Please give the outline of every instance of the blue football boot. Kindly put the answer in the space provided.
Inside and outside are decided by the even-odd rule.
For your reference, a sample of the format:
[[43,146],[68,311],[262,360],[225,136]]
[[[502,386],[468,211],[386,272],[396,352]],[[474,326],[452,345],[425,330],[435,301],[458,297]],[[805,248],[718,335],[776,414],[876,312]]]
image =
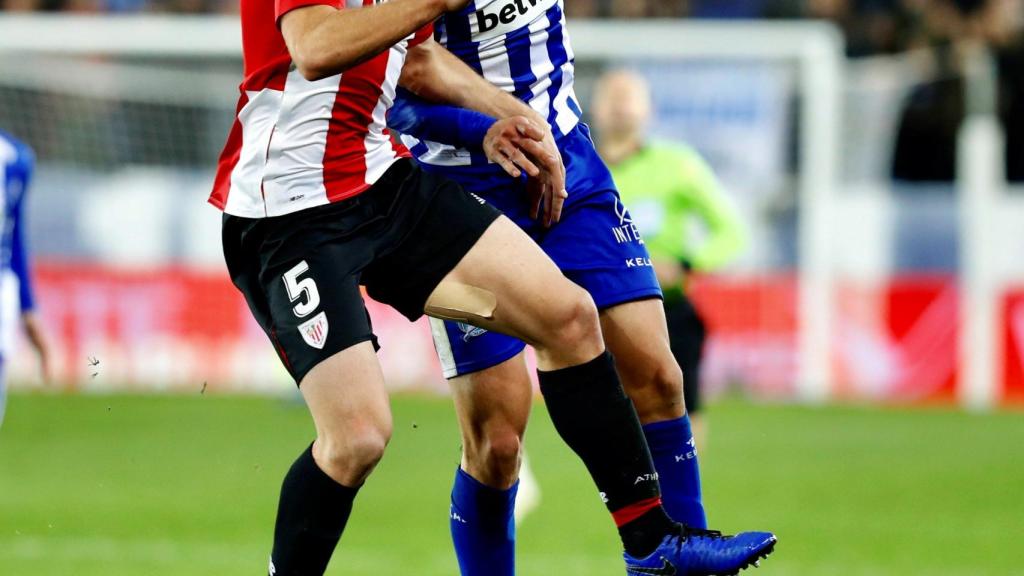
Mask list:
[[758,561],[772,552],[777,541],[773,534],[765,532],[746,532],[731,536],[723,536],[720,532],[696,529],[680,525],[680,532],[665,537],[660,546],[646,558],[636,558],[624,553],[628,576],[716,576],[735,575],[741,570],[751,565],[758,566]]

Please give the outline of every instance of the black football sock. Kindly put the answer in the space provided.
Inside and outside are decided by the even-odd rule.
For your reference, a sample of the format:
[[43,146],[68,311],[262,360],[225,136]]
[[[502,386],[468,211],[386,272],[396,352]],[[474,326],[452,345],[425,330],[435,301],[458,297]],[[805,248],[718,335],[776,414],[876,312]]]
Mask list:
[[540,387],[553,423],[560,436],[585,464],[618,526],[627,552],[634,556],[646,556],[657,547],[674,526],[661,506],[657,476],[635,408],[621,386],[611,355],[606,352],[585,364],[547,372],[538,370]]
[[313,458],[311,445],[294,463],[285,478],[282,486],[276,523],[270,569],[270,576],[318,576],[323,574],[348,520],[358,488],[350,488],[336,482],[318,467]]
[[634,520],[622,525],[618,529],[625,551],[635,558],[644,558],[650,555],[660,544],[668,533],[676,531],[676,525],[660,505],[648,510]]

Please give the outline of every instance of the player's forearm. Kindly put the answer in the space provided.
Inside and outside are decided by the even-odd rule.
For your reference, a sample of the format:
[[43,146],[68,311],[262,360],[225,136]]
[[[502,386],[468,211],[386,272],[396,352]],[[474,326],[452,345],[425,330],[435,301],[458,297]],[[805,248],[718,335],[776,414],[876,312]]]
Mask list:
[[429,103],[406,91],[400,89],[398,98],[388,114],[387,122],[388,127],[407,135],[423,140],[448,144],[459,147],[481,148],[483,145],[486,134],[496,121],[493,117],[471,110],[448,105]]
[[40,320],[34,311],[27,311],[22,314],[23,325],[27,338],[37,352],[40,363],[41,375],[44,382],[48,382],[52,381],[52,358],[47,336]]
[[523,101],[511,94],[495,87],[498,93],[485,105],[493,111],[488,113],[497,117],[524,116],[531,119],[539,126],[545,128],[550,128],[547,119],[538,112]]
[[476,111],[495,118],[507,118],[513,116],[525,116],[544,126],[547,122],[523,101],[493,85],[471,68],[436,42],[426,42],[411,50],[400,79],[400,85],[427,101],[451,105]]
[[394,0],[390,2],[354,9],[338,10],[328,6],[319,5],[299,8],[284,15],[281,21],[281,29],[293,61],[301,74],[308,80],[316,80],[337,74],[379,54],[430,23],[444,12],[446,6],[442,0]]
[[26,336],[28,340],[37,351],[45,351],[47,347],[47,343],[44,332],[37,314],[34,310],[26,310],[22,312],[22,325]]

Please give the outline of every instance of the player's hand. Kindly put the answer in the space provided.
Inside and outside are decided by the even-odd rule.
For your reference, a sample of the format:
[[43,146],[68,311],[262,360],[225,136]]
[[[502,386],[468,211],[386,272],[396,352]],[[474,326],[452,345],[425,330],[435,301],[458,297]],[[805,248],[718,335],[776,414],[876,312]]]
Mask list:
[[565,183],[565,170],[559,150],[549,129],[540,145],[541,151],[537,153],[530,152],[531,158],[536,154],[541,154],[536,157],[541,168],[541,174],[537,177],[529,179],[527,185],[530,207],[531,218],[538,219],[543,206],[543,226],[548,227],[560,220],[564,203],[568,196]]
[[550,183],[549,179],[537,178],[528,178],[527,183],[527,191],[531,209],[530,216],[536,220],[540,217],[541,209],[543,205],[543,218],[542,223],[545,227],[549,227],[560,220],[563,206],[568,194],[564,187],[556,188]]
[[524,152],[532,151],[539,156],[543,155],[544,149],[540,144],[545,135],[543,130],[526,117],[520,116],[513,116],[496,121],[485,135],[483,146],[487,158],[500,166],[513,178],[519,178],[523,172],[532,177],[540,176],[541,171],[537,164],[529,159]]
[[537,220],[543,207],[544,225],[549,226],[560,219],[563,204],[568,195],[565,188],[565,169],[551,130],[546,125],[542,127],[532,120],[523,116],[514,116],[497,121],[488,131],[484,140],[484,151],[488,158],[499,165],[512,177],[519,178],[524,172],[528,177],[528,189],[531,217]]

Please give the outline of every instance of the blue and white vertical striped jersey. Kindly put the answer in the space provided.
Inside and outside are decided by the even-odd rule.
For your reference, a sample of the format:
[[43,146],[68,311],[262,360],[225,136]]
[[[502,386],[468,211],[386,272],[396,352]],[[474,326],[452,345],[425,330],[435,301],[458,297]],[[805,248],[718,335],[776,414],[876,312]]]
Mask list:
[[35,307],[22,219],[24,198],[34,167],[34,155],[31,148],[0,130],[0,357],[9,349],[21,313]]
[[[582,113],[574,92],[574,57],[563,11],[563,0],[476,0],[461,11],[445,14],[435,24],[435,38],[451,52],[482,74],[489,82],[523,100],[548,120],[557,138],[570,133],[580,120]],[[420,162],[440,166],[466,166],[488,163],[484,155],[437,142],[422,142],[412,136],[403,136],[404,142]]]

